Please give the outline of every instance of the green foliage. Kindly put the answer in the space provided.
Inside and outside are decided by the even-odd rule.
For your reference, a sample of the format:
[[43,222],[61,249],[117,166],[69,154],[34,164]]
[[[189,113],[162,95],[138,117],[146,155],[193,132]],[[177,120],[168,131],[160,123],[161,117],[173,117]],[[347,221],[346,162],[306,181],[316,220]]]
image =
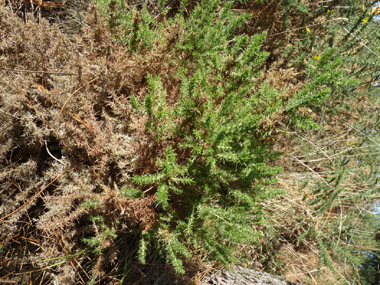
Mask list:
[[92,219],[93,222],[97,221],[101,221],[99,231],[96,236],[88,237],[83,238],[82,241],[90,247],[95,254],[100,254],[103,248],[103,242],[108,239],[114,239],[117,237],[116,233],[115,228],[111,228],[104,224],[103,221],[104,221],[103,217],[99,217],[98,219]]
[[[127,8],[124,0],[94,0],[98,5],[101,12],[109,15],[109,20],[108,18],[109,25],[114,31],[115,35],[120,42],[127,45],[131,51],[134,51],[153,48],[155,38],[159,35],[157,30],[150,28],[156,24],[155,17],[149,13],[145,6],[141,11],[133,10],[126,14]],[[121,30],[121,33],[117,32]]]
[[[250,15],[237,15],[231,10],[232,2],[201,1],[190,11],[184,1],[175,16],[162,22],[145,8],[126,12],[123,1],[99,1],[100,9],[109,16],[110,27],[117,40],[142,59],[147,51],[156,56],[163,51],[168,55],[167,64],[176,72],[164,76],[158,72],[146,75],[147,92],[130,95],[130,103],[135,117],[144,118],[145,129],[156,151],[149,172],[134,173],[132,179],[133,187],[120,190],[123,197],[142,198],[154,193],[157,210],[157,221],[154,226],[140,235],[139,260],[144,263],[151,244],[160,251],[178,272],[184,272],[183,260],[190,257],[193,251],[203,249],[207,257],[217,259],[226,264],[237,261],[232,256],[242,245],[258,245],[263,233],[256,229],[268,219],[261,203],[285,193],[271,186],[276,182],[275,176],[283,169],[274,162],[281,154],[274,151],[270,142],[276,132],[291,130],[300,136],[306,132],[323,131],[322,125],[337,114],[360,110],[354,103],[361,100],[357,90],[363,87],[362,73],[371,85],[378,79],[378,64],[370,55],[377,43],[362,54],[363,47],[358,48],[360,35],[367,39],[377,33],[371,26],[373,15],[366,14],[358,16],[353,12],[361,6],[357,3],[339,15],[349,17],[347,34],[338,21],[327,20],[321,30],[305,28],[314,19],[326,13],[326,18],[332,17],[329,10],[320,7],[313,11],[303,2],[296,0],[280,1],[285,28],[294,12],[300,13],[301,28],[296,28],[293,34],[303,38],[294,41],[281,51],[285,62],[297,69],[302,79],[302,86],[290,95],[283,90],[276,89],[264,80],[260,82],[269,53],[261,49],[268,33],[249,34],[240,31]],[[327,220],[332,210],[344,202],[351,203],[364,200],[363,195],[347,191],[345,182],[352,181],[353,153],[348,152],[334,160],[334,168],[324,166],[325,173],[314,189],[315,198],[309,203],[316,206],[314,214]],[[345,221],[340,224],[329,222],[330,230],[319,229],[313,224],[300,234],[298,242],[308,239],[317,241],[321,263],[332,269],[334,260],[345,258],[356,266],[361,262],[351,251],[335,242],[336,232],[347,237],[353,233],[352,222],[358,214],[357,210],[347,211]],[[373,167],[369,174],[365,169],[357,171],[356,183],[374,180],[373,185],[367,189],[375,198],[376,171]],[[304,142],[299,142],[306,156],[314,150]],[[178,94],[173,94],[168,82],[178,86]],[[160,1],[160,15],[164,16],[167,11]],[[366,167],[371,164],[370,158],[363,155],[362,162],[366,157]],[[349,35],[355,40],[347,41]],[[176,36],[167,36],[174,31]],[[335,131],[344,133],[344,128]],[[313,115],[306,113],[307,108]]]
[[[158,218],[159,222],[149,235],[144,234],[140,244],[140,260],[144,260],[147,243],[151,242],[164,249],[168,260],[179,272],[183,272],[181,257],[190,257],[190,249],[205,248],[213,256],[226,263],[233,261],[231,254],[238,244],[249,244],[258,242],[259,233],[255,231],[254,226],[262,221],[262,211],[259,201],[281,193],[266,186],[274,182],[273,178],[282,168],[267,164],[277,157],[261,140],[264,136],[259,133],[259,125],[266,115],[272,115],[279,111],[279,105],[274,98],[277,91],[268,89],[265,94],[267,99],[251,94],[261,67],[268,54],[259,50],[265,34],[251,36],[237,36],[232,33],[244,22],[245,18],[232,14],[229,3],[219,9],[219,1],[204,1],[201,5],[197,6],[187,20],[179,14],[174,22],[183,24],[183,32],[176,42],[174,50],[185,58],[177,75],[181,83],[179,98],[175,103],[169,102],[165,87],[158,76],[148,75],[148,93],[142,98],[131,97],[131,104],[137,112],[147,116],[146,128],[156,140],[156,144],[165,146],[156,160],[156,172],[133,176],[133,182],[142,189],[156,188],[156,202],[162,209]],[[268,105],[266,114],[259,112],[259,107],[264,108]]]
[[97,201],[87,200],[86,202],[82,203],[81,207],[82,206],[84,208],[94,208],[98,206],[99,204],[99,202]]
[[84,242],[89,246],[93,248],[94,248],[94,253],[99,254],[100,254],[101,250],[101,244],[102,244],[100,240],[96,237],[90,237],[88,238],[83,238],[83,242]]
[[307,7],[302,3],[298,0],[281,0],[281,6],[283,14],[283,23],[286,28],[288,24],[289,15],[289,11],[293,8],[297,13],[306,14],[308,11]]
[[133,188],[129,187],[131,188],[124,188],[120,189],[120,193],[123,197],[134,198],[140,198],[144,195],[143,194],[140,189]]

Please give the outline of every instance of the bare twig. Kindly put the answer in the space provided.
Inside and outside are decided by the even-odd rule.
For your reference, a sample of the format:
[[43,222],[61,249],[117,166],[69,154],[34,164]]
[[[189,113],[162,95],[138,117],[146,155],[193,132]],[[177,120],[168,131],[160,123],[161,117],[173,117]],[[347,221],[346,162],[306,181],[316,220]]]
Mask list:
[[46,142],[45,141],[45,146],[48,153],[52,158],[62,164],[65,164],[61,161],[63,160],[58,159],[51,154],[49,150]]
[[24,193],[20,187],[13,181],[8,177],[5,178],[12,183],[21,193],[23,196],[26,202],[27,199]]

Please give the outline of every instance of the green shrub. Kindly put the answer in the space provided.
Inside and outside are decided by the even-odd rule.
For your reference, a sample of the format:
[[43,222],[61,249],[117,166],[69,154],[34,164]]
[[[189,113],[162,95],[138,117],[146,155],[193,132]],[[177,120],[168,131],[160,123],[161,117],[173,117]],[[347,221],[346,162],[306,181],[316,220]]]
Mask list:
[[[271,123],[285,114],[288,127],[302,129],[318,128],[318,123],[298,111],[304,107],[320,106],[329,99],[334,90],[353,84],[339,67],[341,60],[334,49],[327,49],[318,61],[310,62],[308,73],[310,81],[291,98],[265,84],[257,87],[257,80],[261,73],[268,54],[260,49],[267,33],[250,36],[236,33],[237,29],[243,25],[248,16],[239,16],[231,11],[231,3],[227,2],[220,6],[220,1],[203,1],[188,15],[181,12],[164,24],[156,21],[144,7],[140,17],[136,19],[137,12],[131,12],[124,17],[121,12],[114,18],[114,1],[111,7],[111,14],[112,28],[118,27],[117,38],[143,58],[144,50],[159,51],[161,46],[166,46],[166,52],[176,55],[167,59],[176,72],[169,75],[179,87],[178,93],[169,94],[167,79],[163,80],[157,74],[147,74],[148,92],[144,95],[131,95],[130,102],[136,112],[132,116],[144,117],[146,130],[151,140],[150,146],[156,150],[151,172],[133,175],[134,193],[154,194],[159,208],[156,225],[143,234],[140,246],[140,260],[144,262],[148,245],[152,244],[166,253],[167,260],[180,272],[184,272],[182,265],[182,257],[190,257],[192,251],[202,249],[211,257],[228,264],[235,261],[233,253],[244,245],[258,245],[261,234],[257,227],[264,221],[261,203],[285,192],[271,187],[282,168],[272,163],[281,153],[275,153],[266,141],[276,127]],[[168,31],[180,30],[176,38],[167,38]]]
[[[378,62],[373,52],[378,46],[378,29],[369,29],[374,16],[357,1],[347,9],[331,12],[334,0],[324,6],[312,1],[246,1],[229,2],[216,0],[149,3],[146,7],[138,1],[128,6],[124,0],[97,0],[102,16],[95,9],[89,14],[81,34],[74,37],[65,36],[46,21],[21,21],[0,3],[0,39],[0,53],[7,69],[0,79],[2,131],[0,157],[1,222],[1,259],[6,266],[0,267],[0,273],[19,283],[55,282],[60,284],[138,282],[141,275],[149,283],[147,268],[166,259],[179,272],[188,271],[188,262],[219,261],[227,265],[240,262],[279,274],[284,264],[299,266],[298,257],[308,255],[310,273],[318,266],[328,266],[340,280],[356,280],[361,259],[357,252],[364,248],[373,249],[371,232],[362,233],[363,225],[372,219],[364,211],[372,200],[378,199],[378,129],[377,101]],[[172,266],[153,266],[157,272]],[[350,35],[341,27],[344,22]]]

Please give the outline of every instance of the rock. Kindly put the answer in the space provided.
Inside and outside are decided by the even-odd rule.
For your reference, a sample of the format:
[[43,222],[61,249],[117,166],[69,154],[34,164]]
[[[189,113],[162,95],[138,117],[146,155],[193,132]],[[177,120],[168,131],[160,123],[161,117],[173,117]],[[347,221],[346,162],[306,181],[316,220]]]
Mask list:
[[262,285],[266,284],[279,285],[291,285],[296,283],[289,282],[280,277],[271,275],[271,274],[251,269],[248,269],[240,266],[236,266],[230,271],[222,271],[212,275],[211,274],[204,279],[202,283],[204,285],[212,284],[213,285]]

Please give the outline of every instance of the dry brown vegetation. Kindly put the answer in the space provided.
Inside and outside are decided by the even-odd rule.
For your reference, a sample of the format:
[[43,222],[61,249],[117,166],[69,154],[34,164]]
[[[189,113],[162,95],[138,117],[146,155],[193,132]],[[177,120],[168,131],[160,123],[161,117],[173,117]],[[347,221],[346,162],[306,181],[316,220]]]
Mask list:
[[[21,284],[84,284],[93,276],[99,278],[96,284],[116,284],[123,277],[114,273],[128,264],[125,260],[130,260],[131,272],[124,284],[150,284],[154,279],[159,284],[196,282],[209,270],[200,253],[198,258],[188,261],[186,276],[177,276],[172,269],[152,253],[151,264],[142,265],[134,261],[131,256],[136,253],[138,241],[130,232],[150,229],[156,221],[157,211],[154,194],[147,188],[144,198],[132,199],[120,196],[119,188],[130,186],[132,174],[151,173],[155,166],[153,159],[164,146],[154,144],[144,127],[146,117],[133,111],[129,99],[132,94],[146,94],[148,74],[158,74],[174,103],[179,93],[179,79],[174,76],[177,66],[170,65],[168,58],[178,56],[167,52],[177,31],[167,29],[167,42],[147,52],[143,58],[132,53],[114,40],[109,28],[93,6],[86,11],[80,10],[82,24],[73,13],[73,7],[85,7],[86,1],[74,1],[63,8],[60,2],[52,3],[45,1],[12,1],[13,10],[0,3],[0,171],[0,280]],[[286,173],[279,177],[279,187],[288,191],[286,195],[264,205],[264,209],[273,216],[269,222],[279,230],[276,236],[263,237],[262,248],[242,248],[252,260],[251,264],[266,269],[273,254],[279,256],[284,265],[277,264],[289,281],[318,283],[318,247],[315,239],[300,243],[298,238],[312,222],[318,232],[328,227],[330,219],[339,219],[345,209],[331,207],[328,216],[317,216],[309,203],[314,197],[311,191],[313,185],[303,188],[301,183],[313,177],[318,181],[335,164],[332,152],[348,152],[347,140],[354,145],[358,130],[352,127],[343,127],[343,135],[333,137],[335,126],[349,125],[358,115],[339,113],[327,117],[324,130],[306,134],[292,132],[278,133],[271,137],[275,150],[287,153],[279,161]],[[265,82],[290,98],[305,85],[301,66],[290,66],[286,60],[278,60],[280,52],[274,41],[294,41],[296,28],[285,33],[279,1],[273,1],[263,6],[258,4],[237,5],[234,9],[243,13],[258,14],[247,24],[255,27],[251,33],[267,30],[268,34],[265,48],[271,52],[266,69],[258,82]],[[93,252],[86,250],[82,239],[94,235],[100,237],[102,251],[97,258]],[[283,115],[270,119],[269,128],[286,123],[285,110]],[[336,280],[345,268],[329,274],[322,269],[326,282]],[[306,156],[300,141],[316,151]],[[101,216],[105,219],[101,225],[96,219],[89,218]],[[84,202],[95,203],[90,207],[83,207]],[[24,12],[34,8],[34,16]],[[304,113],[312,113],[316,111],[305,108]],[[115,232],[110,228],[118,220]],[[315,26],[323,20],[316,17]],[[115,242],[116,235],[122,238]]]
[[[154,222],[155,215],[153,195],[137,200],[132,200],[120,197],[119,191],[115,187],[128,184],[131,172],[139,172],[141,167],[149,164],[149,140],[140,128],[143,118],[130,118],[130,107],[128,96],[132,93],[144,91],[146,72],[155,73],[158,68],[166,72],[158,55],[152,55],[150,63],[130,55],[125,48],[116,46],[104,25],[97,21],[95,12],[89,14],[89,19],[81,35],[67,36],[60,31],[57,25],[51,25],[42,17],[38,22],[29,14],[25,19],[26,23],[2,5],[0,13],[1,49],[1,132],[1,235],[2,247],[6,246],[1,265],[2,279],[12,274],[12,281],[46,282],[55,280],[62,284],[74,283],[78,276],[88,277],[84,265],[92,260],[84,256],[68,258],[64,257],[75,252],[82,238],[93,233],[93,226],[86,223],[86,218],[99,212],[104,213],[110,221],[121,217],[120,231],[124,228],[149,228]],[[103,246],[110,246],[109,250],[98,262],[95,270],[104,271],[103,266],[117,266],[117,253],[110,237],[102,240]],[[80,206],[84,201],[102,201],[95,209],[87,209]],[[63,259],[68,261],[63,266],[58,262]],[[51,265],[54,270],[47,270]]]

